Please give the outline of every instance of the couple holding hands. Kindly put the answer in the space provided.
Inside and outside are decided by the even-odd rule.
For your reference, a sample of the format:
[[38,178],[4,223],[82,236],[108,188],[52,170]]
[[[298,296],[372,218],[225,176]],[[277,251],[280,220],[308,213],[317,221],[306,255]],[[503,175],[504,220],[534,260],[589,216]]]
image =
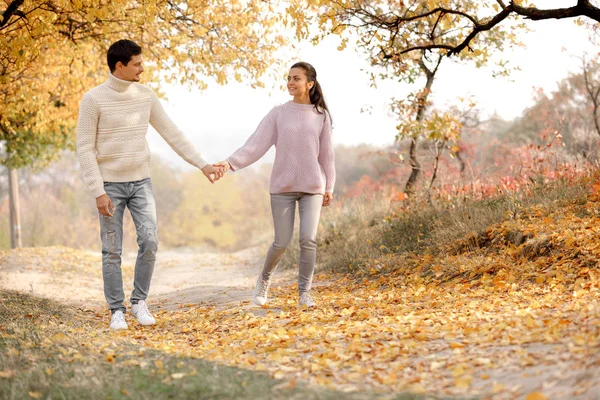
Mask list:
[[158,248],[156,209],[149,172],[150,151],[145,137],[150,123],[184,161],[199,168],[212,184],[230,170],[235,171],[250,165],[261,158],[273,145],[277,148],[269,187],[274,227],[274,240],[268,251],[262,271],[259,275],[253,293],[253,300],[258,305],[266,304],[272,275],[292,239],[296,205],[299,209],[300,229],[300,252],[298,285],[300,306],[316,307],[310,293],[316,258],[316,238],[321,208],[332,203],[335,172],[331,119],[314,69],[309,63],[297,62],[289,69],[287,88],[293,100],[273,108],[263,119],[246,143],[225,160],[214,164],[207,163],[181,131],[169,118],[152,89],[139,83],[143,70],[142,47],[129,40],[119,40],[111,45],[106,56],[110,71],[107,81],[85,93],[81,101],[77,130],[77,153],[85,183],[95,199],[99,213],[102,245],[102,270],[105,296],[112,314],[110,329],[126,329],[123,285],[121,267],[124,210],[128,207],[136,227],[139,248],[134,273],[134,289],[131,296],[131,314],[143,325],[153,325],[155,321],[146,304]]

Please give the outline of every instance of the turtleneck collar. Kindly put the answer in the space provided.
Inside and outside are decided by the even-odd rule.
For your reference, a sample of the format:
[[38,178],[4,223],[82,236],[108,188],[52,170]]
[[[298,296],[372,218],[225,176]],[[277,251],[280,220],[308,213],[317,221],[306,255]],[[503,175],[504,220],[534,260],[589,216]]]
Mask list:
[[108,79],[106,82],[107,86],[114,90],[115,90],[119,92],[124,92],[135,82],[131,81],[128,81],[122,80],[116,77],[111,73],[109,73]]

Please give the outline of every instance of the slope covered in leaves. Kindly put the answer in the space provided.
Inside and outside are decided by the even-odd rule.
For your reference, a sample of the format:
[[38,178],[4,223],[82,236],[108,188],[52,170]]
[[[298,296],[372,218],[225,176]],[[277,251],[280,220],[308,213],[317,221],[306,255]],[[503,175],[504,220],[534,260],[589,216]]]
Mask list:
[[507,215],[505,222],[490,227],[484,232],[452,244],[441,254],[417,254],[391,255],[373,261],[364,276],[318,276],[316,282],[331,282],[314,290],[319,310],[298,310],[296,286],[278,287],[272,290],[269,308],[254,307],[245,303],[227,309],[189,303],[176,311],[156,312],[158,323],[155,327],[141,327],[132,321],[128,331],[114,334],[106,331],[106,316],[96,312],[76,314],[77,320],[87,320],[88,329],[71,328],[69,323],[53,325],[62,332],[41,342],[48,348],[64,343],[59,356],[76,363],[81,350],[65,343],[86,343],[86,350],[103,353],[106,363],[127,363],[132,368],[152,369],[156,376],[166,382],[178,380],[187,373],[179,370],[175,377],[158,364],[123,356],[118,349],[126,344],[159,350],[169,354],[201,358],[252,370],[265,371],[291,388],[299,381],[350,391],[411,392],[442,396],[491,396],[495,399],[591,398],[600,388],[600,294],[598,258],[600,254],[600,205],[591,198],[587,201],[574,201],[527,209]]

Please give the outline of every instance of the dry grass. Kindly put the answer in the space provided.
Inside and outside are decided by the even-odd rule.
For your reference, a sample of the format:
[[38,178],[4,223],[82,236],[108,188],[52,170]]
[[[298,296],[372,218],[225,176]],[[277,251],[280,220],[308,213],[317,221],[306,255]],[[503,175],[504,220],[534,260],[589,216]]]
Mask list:
[[[518,216],[522,209],[534,205],[550,205],[554,207],[562,207],[567,200],[580,199],[584,201],[588,191],[587,183],[583,181],[578,185],[573,186],[558,182],[539,186],[527,195],[507,195],[485,200],[467,200],[450,202],[436,208],[423,201],[422,206],[414,207],[409,211],[404,210],[394,212],[389,203],[384,197],[364,199],[359,198],[348,201],[322,216],[319,235],[318,261],[322,269],[329,269],[339,272],[352,272],[364,266],[366,261],[389,253],[426,252],[435,254],[446,251],[449,244],[469,236],[476,236],[492,225]],[[284,266],[295,266],[298,258],[297,241],[288,251]]]

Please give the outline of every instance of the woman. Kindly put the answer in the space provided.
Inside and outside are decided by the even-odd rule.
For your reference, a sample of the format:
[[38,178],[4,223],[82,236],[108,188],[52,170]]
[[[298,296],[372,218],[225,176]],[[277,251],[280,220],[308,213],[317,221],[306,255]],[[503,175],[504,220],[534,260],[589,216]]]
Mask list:
[[270,182],[271,205],[274,224],[275,238],[267,254],[263,269],[257,280],[253,293],[254,302],[262,307],[267,301],[269,287],[272,275],[292,239],[296,204],[298,202],[300,222],[300,252],[298,285],[300,306],[312,307],[316,306],[310,294],[316,259],[316,237],[321,208],[331,205],[336,174],[335,170],[331,119],[313,66],[303,61],[293,65],[289,71],[287,87],[294,100],[273,108],[261,122],[255,132],[242,147],[227,159],[214,165],[224,168],[225,172],[230,169],[238,170],[252,164],[263,156],[271,146],[276,145],[276,154]]

